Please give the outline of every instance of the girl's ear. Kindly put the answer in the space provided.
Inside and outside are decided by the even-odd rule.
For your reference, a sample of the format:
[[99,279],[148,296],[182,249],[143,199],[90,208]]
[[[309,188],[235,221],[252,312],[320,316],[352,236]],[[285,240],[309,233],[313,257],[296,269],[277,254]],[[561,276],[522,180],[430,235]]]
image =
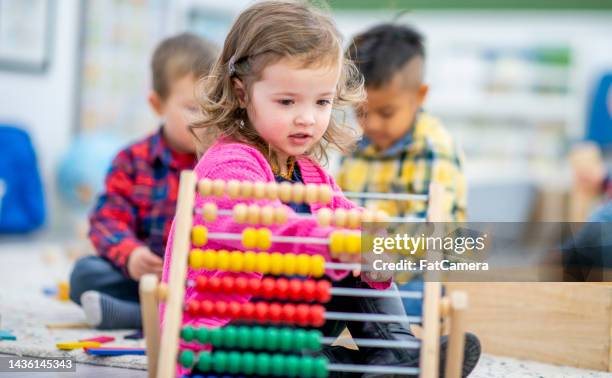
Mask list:
[[246,108],[246,90],[243,83],[240,79],[236,78],[233,78],[232,81],[233,86],[241,108]]

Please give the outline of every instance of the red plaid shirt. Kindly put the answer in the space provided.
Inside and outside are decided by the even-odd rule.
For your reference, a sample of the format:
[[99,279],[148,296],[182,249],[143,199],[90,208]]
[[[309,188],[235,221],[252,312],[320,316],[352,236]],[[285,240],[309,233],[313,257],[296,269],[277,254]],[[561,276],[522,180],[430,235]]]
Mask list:
[[132,251],[139,246],[145,246],[163,258],[170,227],[175,213],[180,171],[187,169],[193,169],[196,163],[195,155],[175,152],[167,145],[160,128],[158,132],[126,148],[117,155],[106,178],[105,191],[99,198],[96,206],[90,217],[90,227],[89,236],[99,255],[104,257],[129,276],[127,269],[127,260]]

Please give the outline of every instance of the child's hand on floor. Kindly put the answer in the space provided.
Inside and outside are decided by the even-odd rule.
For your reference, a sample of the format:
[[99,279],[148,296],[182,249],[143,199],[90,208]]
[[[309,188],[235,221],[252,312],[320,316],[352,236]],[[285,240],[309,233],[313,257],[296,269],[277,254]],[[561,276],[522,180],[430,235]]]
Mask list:
[[138,282],[142,276],[146,274],[155,274],[161,278],[163,263],[162,258],[150,251],[150,249],[146,247],[137,247],[130,255],[128,259],[127,269],[130,277]]

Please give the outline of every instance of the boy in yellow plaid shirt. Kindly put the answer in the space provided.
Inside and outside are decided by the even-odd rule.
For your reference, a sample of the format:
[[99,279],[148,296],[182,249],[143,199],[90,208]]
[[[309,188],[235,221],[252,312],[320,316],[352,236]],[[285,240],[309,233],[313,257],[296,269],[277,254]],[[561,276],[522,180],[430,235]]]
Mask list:
[[[448,194],[444,205],[450,221],[464,221],[466,216],[466,186],[462,168],[462,155],[451,137],[439,120],[421,109],[429,88],[423,81],[425,52],[422,36],[410,27],[391,24],[382,24],[356,36],[346,53],[356,64],[364,77],[368,98],[366,104],[356,110],[358,121],[365,134],[352,156],[343,158],[337,181],[344,191],[371,192],[387,192],[427,194],[432,180],[444,186]],[[366,201],[360,205],[382,209],[395,216],[425,216],[427,204],[422,201],[386,201]]]

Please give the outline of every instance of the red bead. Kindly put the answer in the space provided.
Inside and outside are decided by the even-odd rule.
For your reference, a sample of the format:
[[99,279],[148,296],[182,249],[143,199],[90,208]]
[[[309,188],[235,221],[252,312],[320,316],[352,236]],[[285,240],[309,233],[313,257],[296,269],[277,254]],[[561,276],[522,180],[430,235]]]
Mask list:
[[221,279],[221,292],[225,294],[233,294],[234,292],[234,278],[230,276],[226,276]]
[[248,282],[248,293],[252,295],[253,296],[260,296],[260,293],[262,285],[261,279],[253,277],[254,278],[249,279]]
[[186,311],[188,312],[190,316],[195,317],[199,316],[200,314],[200,302],[196,300],[189,300],[187,303],[186,307]]
[[237,277],[234,283],[234,287],[235,291],[236,294],[243,295],[248,293],[247,288],[248,290],[248,282],[247,278],[243,277]]
[[282,319],[282,306],[278,303],[271,303],[269,306],[268,311],[268,315],[269,321],[273,323],[277,323],[281,321]]
[[239,319],[241,315],[241,313],[242,307],[240,303],[236,302],[231,302],[228,304],[228,308],[227,312],[228,316],[232,319]]
[[255,308],[255,304],[250,302],[245,302],[247,303],[242,303],[241,310],[240,319],[246,320],[250,320],[249,321],[254,319]]
[[288,296],[289,284],[288,280],[284,278],[280,278],[276,280],[276,298],[281,300],[285,300]]
[[295,323],[302,327],[307,326],[308,326],[310,322],[310,318],[309,313],[310,308],[308,305],[304,304],[300,304],[296,306]]
[[313,302],[316,298],[316,286],[315,281],[311,280],[307,280],[303,282],[302,287],[302,297],[304,301],[309,302]]
[[274,279],[270,277],[267,277],[263,279],[261,283],[260,294],[261,297],[267,299],[273,299],[276,292],[275,287],[275,283]]
[[320,305],[313,305],[310,309],[310,325],[314,327],[320,327],[324,325],[325,321],[324,315],[325,311],[324,307]]
[[212,301],[208,300],[204,300],[200,302],[201,309],[200,310],[201,314],[205,317],[209,317],[214,315],[214,305]]
[[316,287],[316,300],[321,303],[328,303],[331,298],[331,283],[325,280],[321,280],[317,282]]
[[197,292],[205,292],[207,291],[208,279],[205,275],[200,275],[196,277],[195,284],[195,288]]
[[259,322],[267,322],[268,316],[268,306],[266,302],[259,302],[255,304],[255,309],[254,318]]
[[288,323],[291,324],[295,322],[295,317],[296,309],[295,305],[288,303],[283,305],[282,312],[282,319],[284,323]]
[[219,301],[214,303],[214,312],[216,317],[223,317],[227,316],[227,310],[228,306],[227,302],[221,301]]
[[219,293],[221,289],[221,281],[219,277],[210,277],[208,281],[208,290],[213,293]]
[[295,300],[296,301],[301,300],[303,299],[302,286],[303,281],[302,281],[298,279],[293,279],[289,281],[288,296],[291,300]]

